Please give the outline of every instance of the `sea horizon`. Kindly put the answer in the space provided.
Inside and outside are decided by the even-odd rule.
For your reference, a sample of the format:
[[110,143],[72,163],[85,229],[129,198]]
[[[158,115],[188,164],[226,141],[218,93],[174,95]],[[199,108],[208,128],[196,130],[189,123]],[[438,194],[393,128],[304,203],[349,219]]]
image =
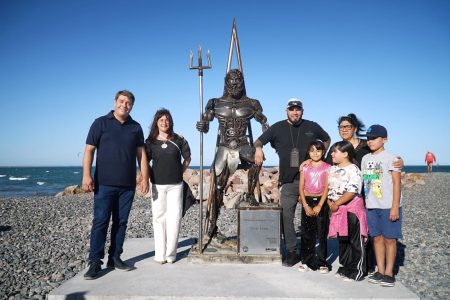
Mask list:
[[[7,167],[0,167],[0,198],[9,197],[49,196],[53,196],[62,191],[68,186],[80,185],[82,180],[82,166],[33,166],[29,167],[21,166],[9,166]],[[427,165],[408,165],[404,167],[403,171],[407,173],[427,173]],[[450,165],[435,165],[432,172],[441,172],[450,173]],[[198,170],[200,166],[190,166],[189,169]],[[203,166],[203,170],[209,170],[211,166]],[[269,168],[278,167],[268,165],[262,168]]]

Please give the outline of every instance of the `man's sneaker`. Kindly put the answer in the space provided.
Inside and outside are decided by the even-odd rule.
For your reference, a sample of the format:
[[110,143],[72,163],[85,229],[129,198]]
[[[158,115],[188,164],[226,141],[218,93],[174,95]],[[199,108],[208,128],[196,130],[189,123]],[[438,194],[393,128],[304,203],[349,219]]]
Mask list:
[[319,272],[322,274],[328,274],[330,271],[328,267],[326,266],[322,266],[319,268]]
[[114,259],[109,259],[107,263],[107,267],[120,270],[123,271],[129,271],[135,269],[125,263],[119,258],[112,258]]
[[296,252],[297,251],[291,251],[293,252],[288,252],[288,254],[284,261],[282,263],[283,266],[287,267],[291,267],[295,265],[295,264],[299,262],[299,258]]
[[88,271],[84,274],[84,279],[88,280],[92,280],[97,278],[98,274],[101,270],[101,263],[99,262],[92,262],[89,267]]
[[383,278],[385,276],[378,272],[375,272],[374,274],[368,277],[368,282],[370,283],[379,284]]
[[392,276],[384,275],[382,279],[380,280],[379,284],[382,286],[387,287],[391,287],[395,286],[395,278]]

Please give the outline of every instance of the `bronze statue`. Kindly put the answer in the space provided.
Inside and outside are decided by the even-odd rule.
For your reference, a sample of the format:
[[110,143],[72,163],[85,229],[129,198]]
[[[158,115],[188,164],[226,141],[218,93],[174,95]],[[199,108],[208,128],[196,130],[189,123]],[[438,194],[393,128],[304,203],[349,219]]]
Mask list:
[[208,207],[206,215],[206,234],[210,239],[217,234],[217,221],[223,201],[224,190],[227,184],[228,178],[239,168],[248,169],[248,193],[245,194],[245,201],[252,205],[258,204],[254,196],[254,191],[258,181],[259,173],[261,166],[254,164],[254,156],[255,150],[253,143],[250,122],[253,118],[261,124],[263,132],[269,127],[266,117],[258,100],[247,97],[246,92],[244,78],[242,72],[237,69],[232,69],[227,72],[225,79],[225,84],[223,97],[210,99],[206,105],[201,121],[197,122],[197,129],[201,132],[206,133],[209,129],[209,124],[214,118],[218,119],[219,125],[215,157],[211,168],[212,170],[213,183],[208,200]]

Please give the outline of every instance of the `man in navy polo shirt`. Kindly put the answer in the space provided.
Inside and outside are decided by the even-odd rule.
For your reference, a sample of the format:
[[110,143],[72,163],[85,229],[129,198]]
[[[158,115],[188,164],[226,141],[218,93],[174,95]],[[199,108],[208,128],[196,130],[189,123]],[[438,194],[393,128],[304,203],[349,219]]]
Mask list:
[[[148,192],[149,185],[148,180],[148,163],[144,145],[144,138],[141,126],[131,118],[130,113],[134,104],[135,98],[131,92],[125,90],[117,92],[114,102],[114,110],[106,115],[96,119],[91,126],[86,141],[86,146],[83,161],[83,172],[82,189],[88,192],[94,191],[94,216],[91,230],[89,260],[89,269],[84,275],[85,279],[96,279],[101,268],[109,222],[112,216],[111,238],[107,266],[124,271],[129,271],[134,269],[123,262],[120,258],[123,248],[128,219],[134,197],[136,186],[136,158],[142,173],[141,192],[144,194]],[[91,171],[94,155],[97,149],[95,174],[93,179],[91,175]]]

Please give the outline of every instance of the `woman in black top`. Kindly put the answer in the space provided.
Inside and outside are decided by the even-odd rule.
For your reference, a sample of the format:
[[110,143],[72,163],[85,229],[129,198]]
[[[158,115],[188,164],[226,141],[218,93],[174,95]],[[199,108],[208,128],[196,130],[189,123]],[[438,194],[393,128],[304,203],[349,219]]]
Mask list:
[[[339,134],[343,141],[350,142],[353,146],[355,150],[355,159],[359,168],[361,168],[362,157],[371,152],[367,145],[367,140],[359,138],[364,135],[362,133],[365,129],[365,124],[357,118],[355,114],[351,113],[346,116],[341,116],[338,121],[338,126]],[[326,161],[331,164],[332,164],[331,154],[333,149],[330,149],[327,156]]]
[[150,164],[150,180],[152,183],[152,207],[153,223],[155,246],[155,253],[154,260],[159,263],[174,263],[176,260],[178,237],[182,214],[183,174],[189,165],[191,158],[190,149],[188,143],[184,138],[173,131],[173,120],[170,112],[166,109],[161,109],[156,112],[145,144],[147,154]]
[[[365,126],[363,122],[357,118],[356,114],[350,113],[346,116],[341,116],[338,120],[338,128],[340,137],[345,141],[349,142],[353,145],[355,152],[355,158],[357,165],[361,170],[361,162],[363,157],[371,151],[367,145],[367,140],[359,138],[364,136],[363,131],[365,131]],[[404,164],[403,160],[399,156],[399,158],[394,164],[394,168],[403,168]],[[326,162],[332,164],[331,154],[333,149],[330,149],[326,158]]]

